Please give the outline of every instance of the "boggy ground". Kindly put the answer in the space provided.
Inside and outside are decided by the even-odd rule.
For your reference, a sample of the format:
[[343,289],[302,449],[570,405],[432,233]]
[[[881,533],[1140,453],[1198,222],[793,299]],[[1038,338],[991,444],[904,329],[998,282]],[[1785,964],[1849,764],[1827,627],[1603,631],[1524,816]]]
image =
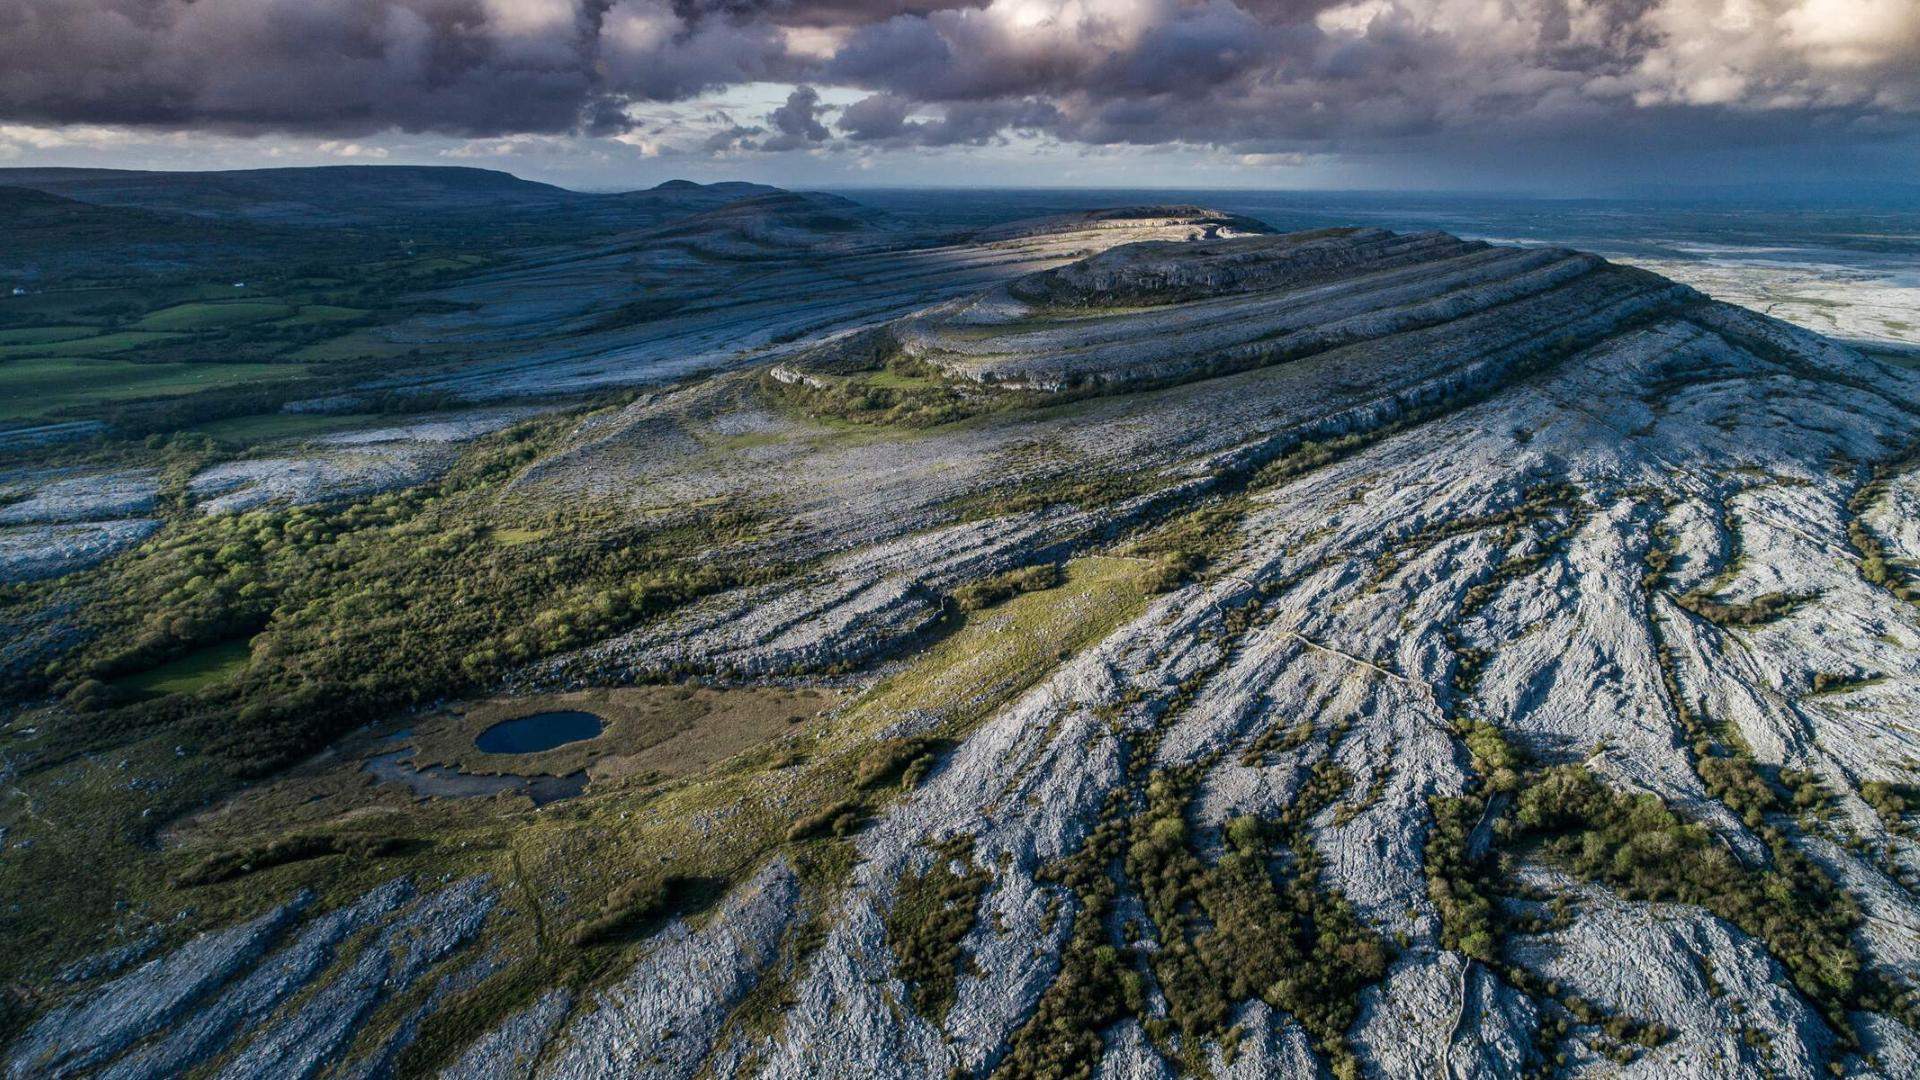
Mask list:
[[[1810,334],[1592,257],[1367,232],[1125,248],[778,357],[791,376],[735,371],[480,438],[435,488],[370,509],[256,511],[246,529],[271,568],[400,559],[387,545],[441,544],[462,577],[397,576],[459,627],[475,585],[533,578],[509,620],[432,685],[543,706],[601,700],[615,740],[678,727],[648,707],[697,699],[750,734],[728,758],[596,775],[576,799],[417,800],[356,767],[410,716],[420,754],[452,762],[491,709],[391,711],[366,733],[322,691],[272,722],[328,749],[237,794],[198,755],[243,754],[221,730],[299,669],[377,703],[387,670],[338,643],[362,617],[432,645],[435,625],[389,609],[378,588],[313,596],[265,573],[234,584],[283,597],[228,689],[124,704],[84,688],[15,715],[6,861],[16,955],[11,1075],[761,1075],[1908,1076],[1920,1069],[1920,832],[1920,632],[1906,518],[1920,417],[1920,379]],[[26,890],[78,865],[103,866],[115,906]],[[191,531],[174,541],[209,582],[240,538]],[[779,695],[820,703],[767,732],[751,725]],[[67,664],[117,659],[111,622]]]

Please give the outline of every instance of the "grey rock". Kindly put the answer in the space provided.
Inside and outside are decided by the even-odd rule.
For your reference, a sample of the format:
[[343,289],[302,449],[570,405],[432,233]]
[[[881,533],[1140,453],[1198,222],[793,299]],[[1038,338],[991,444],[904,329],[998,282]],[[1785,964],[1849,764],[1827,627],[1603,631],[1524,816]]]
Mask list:
[[65,1077],[100,1064],[135,1042],[175,1022],[194,1003],[256,960],[312,900],[305,893],[245,924],[205,934],[110,983],[80,1001],[58,1007],[35,1022],[10,1050],[7,1061],[8,1077]]

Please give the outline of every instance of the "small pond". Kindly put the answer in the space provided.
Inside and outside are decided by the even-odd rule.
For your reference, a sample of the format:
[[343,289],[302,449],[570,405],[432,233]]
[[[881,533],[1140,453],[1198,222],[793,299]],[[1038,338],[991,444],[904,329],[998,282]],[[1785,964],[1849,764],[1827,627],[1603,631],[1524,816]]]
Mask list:
[[541,752],[564,745],[597,737],[605,729],[601,718],[591,713],[573,710],[543,712],[494,724],[479,734],[475,740],[476,747],[483,752],[498,754],[519,754]]

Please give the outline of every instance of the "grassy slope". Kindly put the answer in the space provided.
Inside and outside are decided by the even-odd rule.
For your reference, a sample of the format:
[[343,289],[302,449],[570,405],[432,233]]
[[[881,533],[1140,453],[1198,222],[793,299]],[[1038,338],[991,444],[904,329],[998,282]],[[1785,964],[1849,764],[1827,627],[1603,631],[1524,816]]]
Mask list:
[[221,364],[168,363],[147,364],[114,360],[44,359],[0,362],[0,419],[17,420],[39,417],[62,408],[94,405],[137,398],[186,395],[214,388],[299,378],[307,369],[301,365],[249,363]]

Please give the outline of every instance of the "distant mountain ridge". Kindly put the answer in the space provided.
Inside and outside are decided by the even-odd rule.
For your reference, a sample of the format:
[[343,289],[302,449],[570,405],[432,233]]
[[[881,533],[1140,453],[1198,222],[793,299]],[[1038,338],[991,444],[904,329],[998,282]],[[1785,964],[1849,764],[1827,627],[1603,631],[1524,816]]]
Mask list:
[[493,170],[464,167],[356,165],[196,172],[63,168],[0,168],[0,276],[42,281],[159,272],[235,271],[255,263],[381,259],[412,253],[418,245],[456,250],[538,248],[657,228],[746,199],[786,194],[778,187],[735,181],[702,184],[675,179],[652,188],[614,193],[579,192]]
[[414,224],[424,216],[576,215],[587,221],[623,228],[645,227],[673,214],[714,207],[742,197],[775,193],[781,189],[739,181],[704,185],[677,179],[651,189],[609,194],[582,192],[521,178],[502,171],[453,166],[349,165],[193,172],[66,168],[0,169],[0,185],[31,189],[87,203],[216,218],[315,226],[393,226]]

